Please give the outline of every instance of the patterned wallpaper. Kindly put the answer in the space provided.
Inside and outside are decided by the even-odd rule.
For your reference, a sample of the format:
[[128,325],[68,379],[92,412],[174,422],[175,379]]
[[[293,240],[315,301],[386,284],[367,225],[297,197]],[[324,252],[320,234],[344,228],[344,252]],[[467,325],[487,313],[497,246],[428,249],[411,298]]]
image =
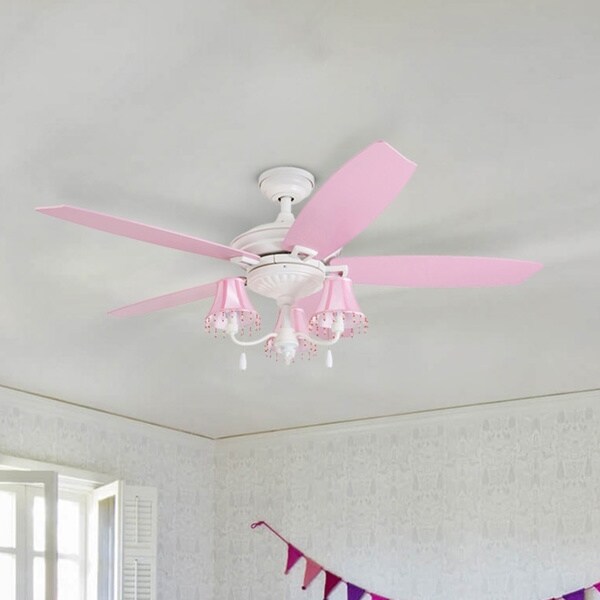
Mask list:
[[162,600],[210,600],[213,596],[214,442],[193,436],[174,432],[4,389],[0,389],[0,453],[71,466],[114,476],[134,485],[150,485],[158,488],[158,561],[157,584],[158,598]]
[[[263,528],[251,531],[248,524],[261,518],[268,521],[320,563],[375,592],[401,600],[444,598],[454,600],[542,600],[600,581],[600,394],[591,393],[379,421],[352,427],[338,426],[225,440],[216,446],[216,591],[223,600],[321,599],[323,574],[306,593],[300,590],[303,560],[284,578],[285,545]],[[341,586],[330,596],[331,600],[346,600]]]
[[[306,593],[300,590],[302,567],[300,563],[287,578],[282,573],[286,547],[264,529],[250,530],[252,520],[266,519],[320,562],[348,578],[394,600],[430,600],[435,597],[465,600],[542,600],[600,580],[600,395],[591,393],[499,406],[492,406],[378,421],[355,426],[333,426],[213,442],[19,393],[0,389],[0,452],[110,474],[134,484],[157,486],[159,493],[159,554],[158,591],[160,600],[256,600],[287,599],[321,600],[322,575]],[[331,600],[346,600],[340,588],[331,595]]]

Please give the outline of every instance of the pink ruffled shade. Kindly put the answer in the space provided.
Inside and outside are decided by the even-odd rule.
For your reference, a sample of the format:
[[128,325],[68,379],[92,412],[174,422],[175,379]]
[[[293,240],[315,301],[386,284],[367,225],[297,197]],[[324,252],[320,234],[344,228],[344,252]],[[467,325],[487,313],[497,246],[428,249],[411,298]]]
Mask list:
[[[290,317],[294,330],[298,333],[309,335],[309,329],[308,322],[305,311],[301,308],[293,306],[290,310]],[[305,339],[298,339],[299,346],[296,352],[296,357],[309,358],[315,355],[317,351],[317,346]],[[274,346],[275,340],[272,338],[265,343],[265,352],[267,356],[277,358],[277,354]],[[280,310],[274,331],[276,334],[280,329],[283,322],[283,318]]]
[[336,317],[341,313],[344,323],[344,331],[341,337],[353,337],[355,333],[365,333],[368,326],[368,320],[360,308],[353,293],[351,279],[344,277],[332,277],[325,280],[318,307],[310,320],[310,327],[316,336],[327,339],[334,337],[332,326]]
[[252,305],[245,291],[245,280],[239,277],[223,279],[217,282],[217,287],[212,306],[205,319],[205,328],[207,332],[216,334],[220,331],[225,333],[229,318],[233,317],[237,319],[239,335],[251,334],[255,330],[260,329],[260,316]]

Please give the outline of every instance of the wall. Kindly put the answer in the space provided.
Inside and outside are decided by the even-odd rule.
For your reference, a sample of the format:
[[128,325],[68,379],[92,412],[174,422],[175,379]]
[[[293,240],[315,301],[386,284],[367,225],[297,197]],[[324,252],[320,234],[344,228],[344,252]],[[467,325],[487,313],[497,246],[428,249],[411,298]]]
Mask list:
[[66,465],[111,475],[133,484],[158,487],[158,559],[157,590],[160,600],[210,600],[213,596],[213,541],[214,445],[212,441],[71,406],[0,388],[0,453]]
[[[444,598],[455,600],[541,600],[600,581],[600,395],[592,393],[395,419],[354,427],[331,427],[234,439],[217,443],[216,526],[216,589],[219,598],[230,600],[267,600],[273,598],[322,600],[322,582],[302,593],[300,586],[303,567],[298,565],[290,575],[284,577],[285,545],[265,530],[249,530],[251,521],[265,519],[322,564],[376,592],[401,600]],[[331,595],[331,600],[346,600],[340,588]]]
[[[213,442],[206,440],[0,389],[0,452],[114,475],[134,484],[157,486],[159,493],[159,599],[164,600],[211,600],[215,581],[217,597],[224,600],[321,599],[319,581],[307,592],[300,591],[301,565],[287,577],[282,576],[285,546],[265,530],[250,531],[250,522],[264,518],[329,568],[396,600],[430,600],[435,597],[465,600],[542,600],[600,579],[600,394],[588,394],[388,420],[353,426],[336,426],[219,441],[216,445],[217,480],[214,488]],[[340,589],[331,595],[331,600],[346,600]],[[213,491],[216,495],[216,527],[214,521]],[[213,570],[213,548],[216,552],[216,575]]]

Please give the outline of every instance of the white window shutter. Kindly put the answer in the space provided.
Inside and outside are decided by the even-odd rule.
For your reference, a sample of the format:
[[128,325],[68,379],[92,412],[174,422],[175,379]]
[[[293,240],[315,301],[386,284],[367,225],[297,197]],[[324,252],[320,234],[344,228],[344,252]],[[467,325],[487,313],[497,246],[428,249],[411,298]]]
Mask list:
[[[92,493],[89,520],[88,551],[90,570],[88,577],[88,597],[92,600],[121,600],[120,582],[122,578],[122,529],[123,497],[125,485],[123,481],[116,481],[95,489]],[[110,515],[104,513],[101,517],[101,507],[104,501],[109,501]]]
[[157,492],[155,488],[132,486],[125,485],[123,499],[123,527],[122,600],[156,600],[156,563],[157,541]]

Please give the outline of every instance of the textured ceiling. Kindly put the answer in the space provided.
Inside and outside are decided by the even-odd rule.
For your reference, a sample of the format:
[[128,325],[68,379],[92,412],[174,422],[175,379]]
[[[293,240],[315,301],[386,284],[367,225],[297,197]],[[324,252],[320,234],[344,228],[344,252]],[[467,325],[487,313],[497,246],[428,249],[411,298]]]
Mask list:
[[[0,246],[0,383],[168,426],[218,436],[596,387],[600,384],[600,220],[598,146],[600,135],[600,5],[594,0],[428,1],[193,1],[22,1],[0,3]],[[273,207],[259,195],[254,181],[260,170],[283,163],[309,168],[320,182],[347,159],[375,139],[385,139],[420,165],[410,184],[387,212],[345,249],[346,254],[458,254],[541,260],[547,267],[522,287],[478,290],[400,290],[360,287],[356,293],[372,325],[368,335],[339,345],[332,371],[320,359],[288,368],[264,358],[260,349],[248,353],[249,371],[237,371],[238,349],[203,333],[204,302],[129,320],[111,320],[107,309],[236,273],[234,265],[119,238],[35,214],[34,206],[70,203],[227,243],[243,230],[274,218]],[[275,317],[272,305],[256,300],[267,323]]]

